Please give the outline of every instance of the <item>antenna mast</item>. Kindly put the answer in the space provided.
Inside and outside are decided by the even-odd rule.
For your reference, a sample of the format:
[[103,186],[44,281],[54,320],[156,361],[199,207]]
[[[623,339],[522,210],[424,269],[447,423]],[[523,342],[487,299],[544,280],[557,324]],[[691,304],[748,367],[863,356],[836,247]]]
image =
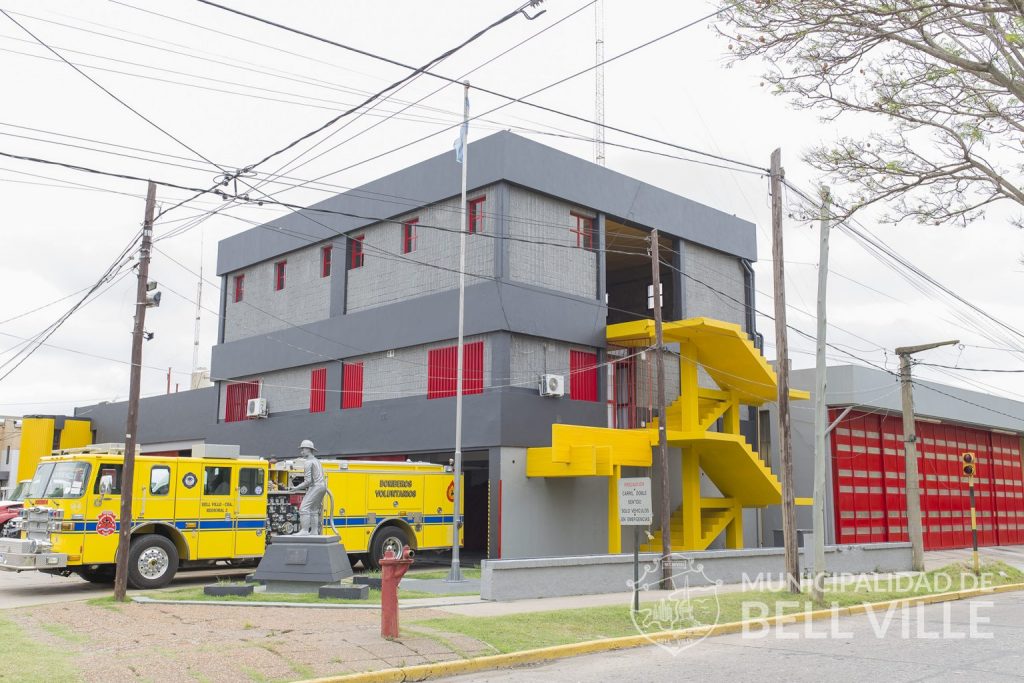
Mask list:
[[595,5],[595,68],[595,125],[594,147],[595,163],[605,167],[605,114],[604,58],[604,15],[603,0],[596,0]]

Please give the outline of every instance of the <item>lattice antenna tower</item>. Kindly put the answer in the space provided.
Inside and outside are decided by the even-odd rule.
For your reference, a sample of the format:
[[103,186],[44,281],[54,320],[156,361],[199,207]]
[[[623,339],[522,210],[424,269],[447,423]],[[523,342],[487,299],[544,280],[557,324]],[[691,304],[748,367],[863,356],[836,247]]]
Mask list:
[[594,149],[595,163],[604,166],[606,162],[605,153],[605,112],[604,55],[604,0],[595,0],[595,63],[598,67],[594,70],[595,78],[595,122]]

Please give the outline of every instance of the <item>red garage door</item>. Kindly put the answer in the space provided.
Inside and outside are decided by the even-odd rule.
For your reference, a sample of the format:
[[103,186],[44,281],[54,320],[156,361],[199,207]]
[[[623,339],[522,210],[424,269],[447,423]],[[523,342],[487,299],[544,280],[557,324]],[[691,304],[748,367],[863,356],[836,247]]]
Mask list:
[[[978,474],[975,480],[979,543],[983,545],[1004,545],[1024,542],[1024,485],[1021,466],[1021,438],[1017,436],[956,425],[918,422],[918,465],[921,488],[922,523],[925,549],[960,548],[970,546],[969,493],[967,479],[962,476],[960,458],[963,451],[974,451],[978,459]],[[901,417],[853,411],[843,419],[831,435],[836,526],[839,543],[863,543],[907,540],[906,496]],[[831,420],[837,419],[840,410],[831,410]]]

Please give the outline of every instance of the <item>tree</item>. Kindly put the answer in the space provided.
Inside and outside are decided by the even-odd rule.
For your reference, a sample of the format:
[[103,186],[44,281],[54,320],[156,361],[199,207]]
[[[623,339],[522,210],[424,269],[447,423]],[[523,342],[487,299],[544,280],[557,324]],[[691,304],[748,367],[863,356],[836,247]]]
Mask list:
[[761,58],[770,66],[764,77],[777,94],[790,95],[796,108],[820,110],[827,121],[858,112],[889,123],[865,137],[845,137],[805,152],[805,160],[837,182],[854,185],[856,195],[846,208],[848,213],[878,202],[886,202],[885,221],[915,220],[924,223],[965,225],[983,214],[986,206],[1006,199],[1024,208],[1024,62],[1024,0],[965,0],[958,2],[931,0],[741,0],[730,4],[717,31],[729,39],[733,62]]

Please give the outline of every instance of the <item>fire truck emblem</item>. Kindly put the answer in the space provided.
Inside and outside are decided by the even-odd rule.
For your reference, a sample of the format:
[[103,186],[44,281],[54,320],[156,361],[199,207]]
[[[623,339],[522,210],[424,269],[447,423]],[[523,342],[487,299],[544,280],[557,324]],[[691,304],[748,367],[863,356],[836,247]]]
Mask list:
[[115,515],[112,511],[102,511],[97,518],[96,532],[103,536],[108,536],[116,532],[117,528],[117,519]]
[[183,476],[182,481],[183,486],[187,489],[191,489],[196,485],[197,481],[197,477],[193,472],[188,472]]
[[449,485],[446,492],[447,498],[450,502],[454,502],[454,480]]

